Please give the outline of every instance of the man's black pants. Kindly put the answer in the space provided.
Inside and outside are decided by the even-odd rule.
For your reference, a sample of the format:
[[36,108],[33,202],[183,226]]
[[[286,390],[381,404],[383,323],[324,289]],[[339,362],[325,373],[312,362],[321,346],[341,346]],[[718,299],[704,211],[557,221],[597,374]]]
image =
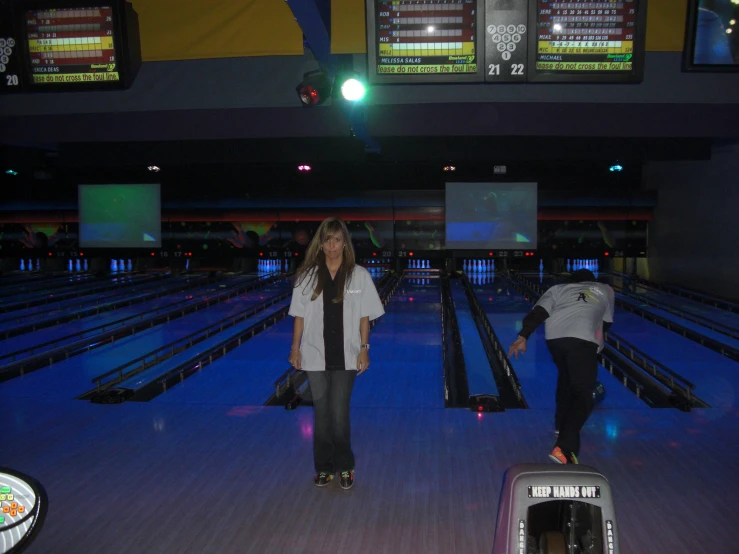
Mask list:
[[555,427],[559,430],[559,437],[556,444],[567,454],[572,453],[579,456],[580,446],[580,432],[587,420],[594,406],[593,393],[597,379],[598,367],[597,355],[598,345],[592,342],[576,338],[562,338],[547,341],[547,345],[558,369],[558,378],[556,396]]
[[324,472],[331,473],[354,470],[355,461],[351,446],[350,401],[357,370],[340,370],[336,371],[307,371],[314,407],[314,465],[317,473]]

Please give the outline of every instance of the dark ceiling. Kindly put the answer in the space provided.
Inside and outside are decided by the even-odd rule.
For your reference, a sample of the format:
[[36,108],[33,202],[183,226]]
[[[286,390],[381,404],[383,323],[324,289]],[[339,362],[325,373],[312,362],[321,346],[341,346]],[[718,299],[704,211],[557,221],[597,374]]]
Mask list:
[[[26,200],[41,194],[48,200],[64,200],[75,196],[77,183],[134,182],[161,182],[168,198],[191,198],[264,197],[311,189],[343,191],[382,190],[443,190],[446,181],[491,180],[536,181],[542,190],[598,193],[636,191],[641,188],[643,163],[653,160],[709,159],[711,143],[701,139],[606,139],[559,137],[418,137],[381,139],[381,154],[365,154],[363,143],[348,137],[341,139],[320,138],[104,143],[70,143],[40,148],[14,146],[0,148],[0,166],[17,170],[18,176],[0,175],[0,198],[7,200]],[[624,166],[624,172],[614,174],[607,169],[616,162]],[[298,172],[297,164],[311,164],[311,173]],[[496,165],[506,165],[506,175],[493,173]],[[150,165],[160,166],[161,172],[153,173],[146,169]],[[443,171],[444,165],[453,165],[457,171]]]
[[380,138],[381,151],[379,155],[365,153],[363,142],[348,137],[343,138],[308,137],[300,138],[168,141],[145,142],[82,142],[29,146],[0,146],[0,162],[3,166],[34,167],[83,171],[89,169],[109,168],[115,170],[140,167],[152,164],[169,168],[196,165],[219,167],[227,165],[255,165],[310,163],[314,165],[371,165],[381,163],[427,164],[436,165],[452,162],[459,166],[512,164],[519,162],[573,162],[578,164],[585,161],[598,163],[619,160],[635,163],[654,161],[710,159],[712,141],[706,139],[660,138],[646,138],[538,137],[519,136],[505,137],[404,137]]

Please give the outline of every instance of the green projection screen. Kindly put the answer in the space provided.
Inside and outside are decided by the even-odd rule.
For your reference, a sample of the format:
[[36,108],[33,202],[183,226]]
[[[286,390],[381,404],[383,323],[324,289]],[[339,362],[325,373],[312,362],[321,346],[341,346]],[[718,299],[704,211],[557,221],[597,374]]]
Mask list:
[[78,185],[80,247],[87,248],[161,248],[161,221],[160,184],[109,184],[107,185]]

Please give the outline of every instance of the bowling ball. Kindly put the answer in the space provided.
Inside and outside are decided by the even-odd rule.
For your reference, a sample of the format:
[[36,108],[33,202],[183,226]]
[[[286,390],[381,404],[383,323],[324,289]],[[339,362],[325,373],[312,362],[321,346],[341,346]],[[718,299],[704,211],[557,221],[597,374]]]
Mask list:
[[597,382],[593,392],[593,398],[596,405],[602,402],[606,395],[606,391],[604,386],[601,382]]

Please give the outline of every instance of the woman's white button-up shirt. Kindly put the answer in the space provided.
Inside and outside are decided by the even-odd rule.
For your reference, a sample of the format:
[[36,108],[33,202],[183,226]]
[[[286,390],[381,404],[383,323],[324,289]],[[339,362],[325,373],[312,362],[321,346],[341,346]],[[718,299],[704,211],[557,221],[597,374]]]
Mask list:
[[[369,272],[363,267],[356,265],[346,285],[343,302],[343,324],[345,369],[356,371],[361,342],[360,331],[360,319],[368,316],[371,322],[384,314],[384,309]],[[301,369],[308,371],[325,371],[325,357],[323,327],[323,304],[322,293],[312,302],[313,286],[313,273],[309,272],[298,287],[294,287],[289,315],[304,318],[304,328],[300,346],[301,358]]]

